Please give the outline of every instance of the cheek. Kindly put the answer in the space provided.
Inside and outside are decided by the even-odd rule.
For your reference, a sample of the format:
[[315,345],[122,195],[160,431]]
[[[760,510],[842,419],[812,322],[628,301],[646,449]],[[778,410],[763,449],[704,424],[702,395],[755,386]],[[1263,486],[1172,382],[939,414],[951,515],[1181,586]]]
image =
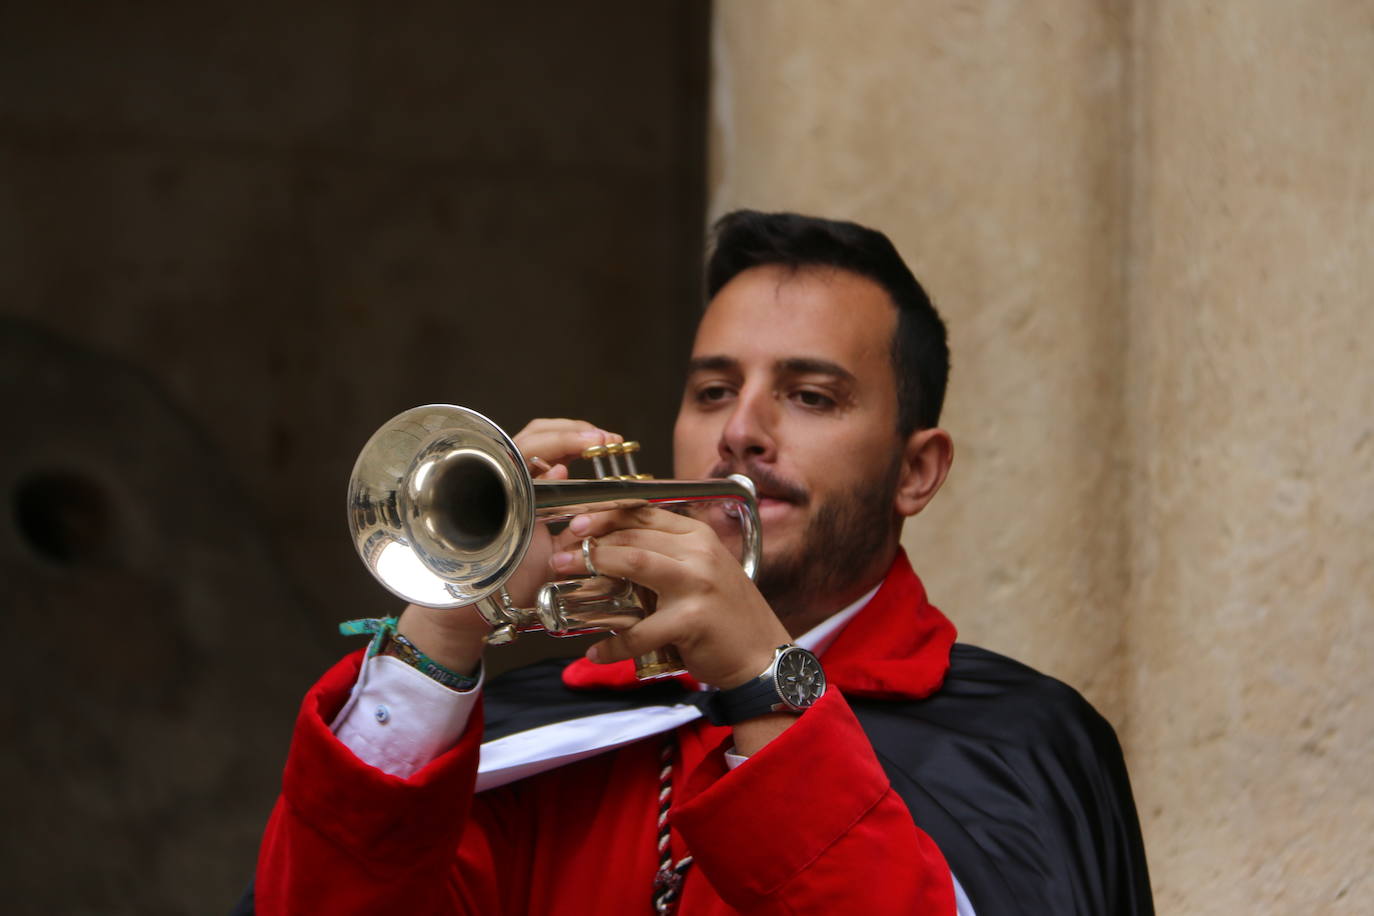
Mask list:
[[824,438],[815,437],[814,443],[825,448],[808,450],[807,470],[813,482],[813,490],[822,500],[849,499],[856,488],[883,479],[891,465],[899,447],[891,435],[876,435]]
[[714,455],[714,441],[708,443],[709,437],[699,419],[680,415],[674,427],[673,444],[674,476],[688,478],[694,477],[704,473],[709,468],[698,468],[703,450]]

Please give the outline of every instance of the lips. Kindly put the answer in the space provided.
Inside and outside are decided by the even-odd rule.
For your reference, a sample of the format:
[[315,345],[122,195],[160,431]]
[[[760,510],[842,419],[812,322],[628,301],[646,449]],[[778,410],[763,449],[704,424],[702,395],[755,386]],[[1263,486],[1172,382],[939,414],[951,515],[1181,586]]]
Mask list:
[[767,524],[775,523],[793,512],[794,504],[788,501],[766,498],[759,501],[758,510],[760,520]]
[[784,507],[793,505],[793,501],[770,496],[763,496],[759,498],[758,503],[760,510],[768,509],[778,507]]
[[758,502],[761,509],[766,506],[791,505],[804,505],[808,500],[808,494],[804,488],[758,466],[750,466],[742,470],[718,464],[710,473],[709,477],[722,478],[734,473],[740,473],[748,477],[753,481]]
[[[792,505],[790,501],[768,496],[758,496],[756,505],[760,514],[776,514],[779,508]],[[733,502],[722,502],[721,509],[728,518],[739,518],[741,510],[738,504]]]

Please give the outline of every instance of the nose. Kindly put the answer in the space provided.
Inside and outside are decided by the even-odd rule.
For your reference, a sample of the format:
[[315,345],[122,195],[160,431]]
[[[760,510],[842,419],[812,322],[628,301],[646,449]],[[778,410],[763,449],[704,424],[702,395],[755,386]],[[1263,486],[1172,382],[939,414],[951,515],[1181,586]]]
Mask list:
[[737,464],[753,461],[771,462],[775,460],[777,447],[775,430],[777,415],[777,404],[769,392],[746,390],[741,392],[722,429],[718,445],[721,459]]

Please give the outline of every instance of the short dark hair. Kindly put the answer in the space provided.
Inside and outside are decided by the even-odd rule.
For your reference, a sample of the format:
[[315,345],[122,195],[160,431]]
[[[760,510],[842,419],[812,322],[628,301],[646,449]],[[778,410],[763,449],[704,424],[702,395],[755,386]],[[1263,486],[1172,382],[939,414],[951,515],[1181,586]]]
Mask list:
[[766,213],[739,209],[720,218],[713,226],[711,251],[706,266],[706,289],[708,302],[735,276],[755,266],[780,265],[795,271],[809,267],[833,267],[871,279],[886,291],[899,313],[892,345],[892,361],[898,396],[898,432],[904,437],[918,429],[937,427],[950,371],[946,327],[925,291],[884,233],[857,224],[789,213]]

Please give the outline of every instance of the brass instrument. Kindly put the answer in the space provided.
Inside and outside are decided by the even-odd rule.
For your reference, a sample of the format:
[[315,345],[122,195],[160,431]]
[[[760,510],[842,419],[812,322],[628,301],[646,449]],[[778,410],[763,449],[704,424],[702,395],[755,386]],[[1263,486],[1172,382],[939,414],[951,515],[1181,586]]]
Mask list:
[[[508,435],[484,416],[461,406],[437,404],[413,408],[396,416],[373,435],[357,458],[348,491],[349,524],[357,551],[368,569],[390,592],[411,603],[440,608],[474,605],[493,629],[486,639],[490,645],[507,644],[523,632],[543,630],[559,638],[622,628],[652,610],[654,593],[627,581],[594,573],[587,540],[580,546],[592,575],[538,584],[531,607],[518,607],[510,591],[528,591],[526,579],[547,568],[543,561],[556,549],[569,549],[566,521],[583,512],[652,505],[693,514],[721,506],[713,521],[732,517],[739,527],[741,565],[753,579],[761,550],[754,483],[742,475],[702,481],[654,480],[638,473],[633,462],[634,442],[589,448],[601,480],[535,480],[528,462]],[[669,648],[635,660],[639,678],[663,677],[683,670],[675,652]],[[524,564],[525,574],[518,575],[533,547],[541,554]]]

